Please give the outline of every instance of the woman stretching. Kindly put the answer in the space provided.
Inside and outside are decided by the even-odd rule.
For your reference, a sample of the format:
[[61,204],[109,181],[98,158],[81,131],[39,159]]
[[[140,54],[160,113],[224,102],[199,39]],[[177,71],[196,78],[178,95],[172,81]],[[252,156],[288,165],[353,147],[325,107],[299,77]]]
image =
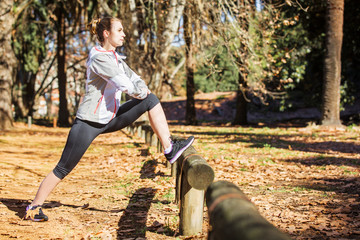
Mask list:
[[[26,209],[26,214],[25,219],[29,219],[33,221],[47,221],[48,217],[43,212],[41,207],[48,196],[61,180],[70,173],[80,160],[94,139],[100,134],[112,132],[122,129],[129,125],[139,118],[143,113],[148,112],[149,120],[153,130],[157,135],[164,149],[164,154],[166,158],[170,163],[174,163],[178,158],[194,141],[193,135],[184,141],[171,141],[169,129],[165,115],[159,100],[155,95],[151,93],[143,80],[135,73],[131,70],[120,55],[115,51],[116,47],[122,46],[124,41],[125,35],[121,21],[116,18],[107,17],[97,20],[93,20],[90,24],[92,34],[96,34],[98,40],[101,46],[93,47],[90,52],[86,63],[87,68],[86,92],[83,100],[78,109],[74,123],[69,133],[68,138],[61,157],[58,163],[55,167],[45,178],[42,182],[33,201]],[[132,97],[132,99],[122,104],[120,103],[122,91]]]

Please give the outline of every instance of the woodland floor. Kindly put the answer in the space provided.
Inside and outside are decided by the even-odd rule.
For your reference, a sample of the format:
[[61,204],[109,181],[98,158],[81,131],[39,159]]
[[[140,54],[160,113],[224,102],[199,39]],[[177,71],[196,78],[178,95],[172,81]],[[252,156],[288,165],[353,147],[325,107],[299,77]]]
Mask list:
[[[63,180],[50,196],[44,206],[44,210],[51,220],[47,222],[38,223],[22,220],[25,208],[34,197],[39,185],[48,172],[52,170],[59,158],[70,128],[56,128],[34,125],[30,128],[25,124],[17,122],[12,130],[0,132],[0,239],[149,239],[153,240],[172,239],[206,239],[207,235],[208,221],[207,210],[205,206],[203,232],[195,236],[183,237],[178,234],[178,206],[174,203],[175,195],[175,179],[170,176],[171,170],[166,167],[164,156],[155,149],[144,144],[144,140],[123,131],[100,136],[95,140],[73,172]],[[258,124],[245,127],[203,124],[199,126],[170,125],[172,133],[179,136],[194,135],[196,139],[193,146],[215,170],[215,181],[226,180],[234,183],[242,189],[266,219],[294,239],[360,239],[360,127],[355,125],[339,128],[321,128],[315,125],[303,126],[281,123],[276,125]],[[173,106],[171,111],[178,111]]]

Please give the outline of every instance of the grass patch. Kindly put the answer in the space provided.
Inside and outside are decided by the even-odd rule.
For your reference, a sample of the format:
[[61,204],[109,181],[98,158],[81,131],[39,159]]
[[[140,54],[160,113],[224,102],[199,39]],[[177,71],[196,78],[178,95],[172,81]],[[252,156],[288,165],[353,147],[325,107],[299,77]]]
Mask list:
[[127,144],[122,146],[125,148],[133,148],[137,147],[133,144]]
[[174,189],[170,188],[169,188],[162,197],[166,200],[168,201],[172,201],[175,197],[175,193]]
[[346,130],[353,131],[354,131],[357,126],[355,123],[352,124],[346,127],[348,129]]
[[326,170],[326,166],[322,165],[324,166],[317,166],[316,168],[320,170]]
[[262,159],[258,159],[257,162],[258,165],[266,166],[270,164],[275,164],[275,163],[272,159],[268,158],[264,158]]
[[216,97],[217,100],[221,100],[226,98],[226,96],[224,95],[220,95]]
[[345,174],[352,175],[356,175],[359,173],[351,170],[349,170],[349,168],[345,166],[342,166],[339,168],[343,169],[343,173]]
[[130,177],[132,178],[128,178],[121,180],[117,181],[114,185],[114,188],[117,189],[119,194],[122,194],[128,197],[129,197],[133,196],[131,195],[136,191],[131,187],[135,184],[131,181],[138,178],[136,177]]
[[275,188],[267,188],[267,191],[275,193],[297,193],[310,192],[314,190],[307,187],[301,186],[283,186],[285,187]]

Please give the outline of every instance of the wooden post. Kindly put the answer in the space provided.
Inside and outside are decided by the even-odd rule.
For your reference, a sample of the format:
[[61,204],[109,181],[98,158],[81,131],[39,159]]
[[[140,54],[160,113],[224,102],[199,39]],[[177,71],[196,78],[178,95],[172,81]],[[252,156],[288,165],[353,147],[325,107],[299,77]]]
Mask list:
[[145,142],[151,146],[153,132],[150,126],[148,125],[144,125],[143,127],[145,131]]
[[146,138],[146,132],[144,128],[144,126],[140,126],[141,130],[141,136],[140,137],[145,140]]
[[163,148],[160,140],[159,139],[158,137],[157,142],[157,151],[158,153],[162,152],[162,148]]
[[158,144],[159,140],[157,136],[153,130],[152,131],[153,133],[151,141],[151,146],[157,147],[155,148],[157,149],[158,148]]
[[180,210],[179,214],[180,218],[179,229],[181,235],[188,236],[200,233],[202,232],[204,201],[205,190],[212,182],[214,178],[214,171],[200,155],[198,155],[194,147],[190,146],[181,156],[177,161],[176,180],[176,186],[177,200],[180,204]]
[[54,117],[53,120],[53,127],[56,128],[57,126],[57,117]]
[[142,129],[141,125],[136,128],[137,130],[137,135],[138,137],[142,137]]
[[290,240],[290,237],[283,233],[261,216],[254,204],[250,202],[242,191],[235,184],[225,181],[218,181],[209,186],[206,192],[206,204],[208,208],[209,220],[210,227],[208,236],[208,240],[286,240]]
[[190,186],[185,177],[182,182],[181,188],[182,190],[180,204],[179,220],[180,218],[179,227],[179,231],[181,235],[188,236],[194,235],[202,232],[203,217],[204,207],[204,190],[198,190]]
[[173,168],[171,167],[175,165],[173,164],[171,164],[168,160],[166,163],[166,167],[169,168]]
[[30,116],[28,116],[27,120],[28,124],[28,128],[31,128],[32,124],[32,117]]
[[154,141],[154,136],[156,136],[151,126],[149,125],[141,125],[142,129],[144,132],[145,143],[150,145],[151,146],[156,146],[155,139]]
[[212,182],[214,178],[214,172],[210,165],[206,161],[203,157],[199,155],[194,147],[190,146],[180,157],[177,162],[178,164],[178,170],[183,173],[183,177],[186,177],[190,185],[194,188],[201,190],[205,190]]
[[177,164],[176,163],[171,165],[170,162],[167,161],[167,164],[172,166],[169,167],[168,165],[168,168],[172,167],[171,168],[171,175],[172,177],[176,177],[177,175]]
[[129,130],[130,134],[135,135],[136,132],[138,137],[143,137],[142,134],[142,127],[143,125],[147,125],[148,123],[148,121],[137,121],[135,122],[134,122],[130,125],[128,127],[128,132]]

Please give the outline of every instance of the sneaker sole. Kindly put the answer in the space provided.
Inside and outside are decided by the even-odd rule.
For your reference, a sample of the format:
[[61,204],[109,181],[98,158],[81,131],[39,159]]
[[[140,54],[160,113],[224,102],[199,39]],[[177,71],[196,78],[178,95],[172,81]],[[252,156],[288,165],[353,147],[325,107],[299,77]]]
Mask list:
[[194,137],[186,146],[179,150],[177,154],[170,160],[168,161],[172,164],[176,162],[176,161],[185,150],[190,147],[193,142],[194,142]]
[[32,221],[35,222],[44,222],[48,220],[43,219],[27,219]]
[[25,220],[29,220],[35,222],[39,222],[48,221],[48,219],[34,219],[29,217],[27,218],[22,218]]
[[28,217],[29,218],[24,218],[24,220],[29,220],[35,222],[39,222],[48,221],[48,219],[35,219]]

